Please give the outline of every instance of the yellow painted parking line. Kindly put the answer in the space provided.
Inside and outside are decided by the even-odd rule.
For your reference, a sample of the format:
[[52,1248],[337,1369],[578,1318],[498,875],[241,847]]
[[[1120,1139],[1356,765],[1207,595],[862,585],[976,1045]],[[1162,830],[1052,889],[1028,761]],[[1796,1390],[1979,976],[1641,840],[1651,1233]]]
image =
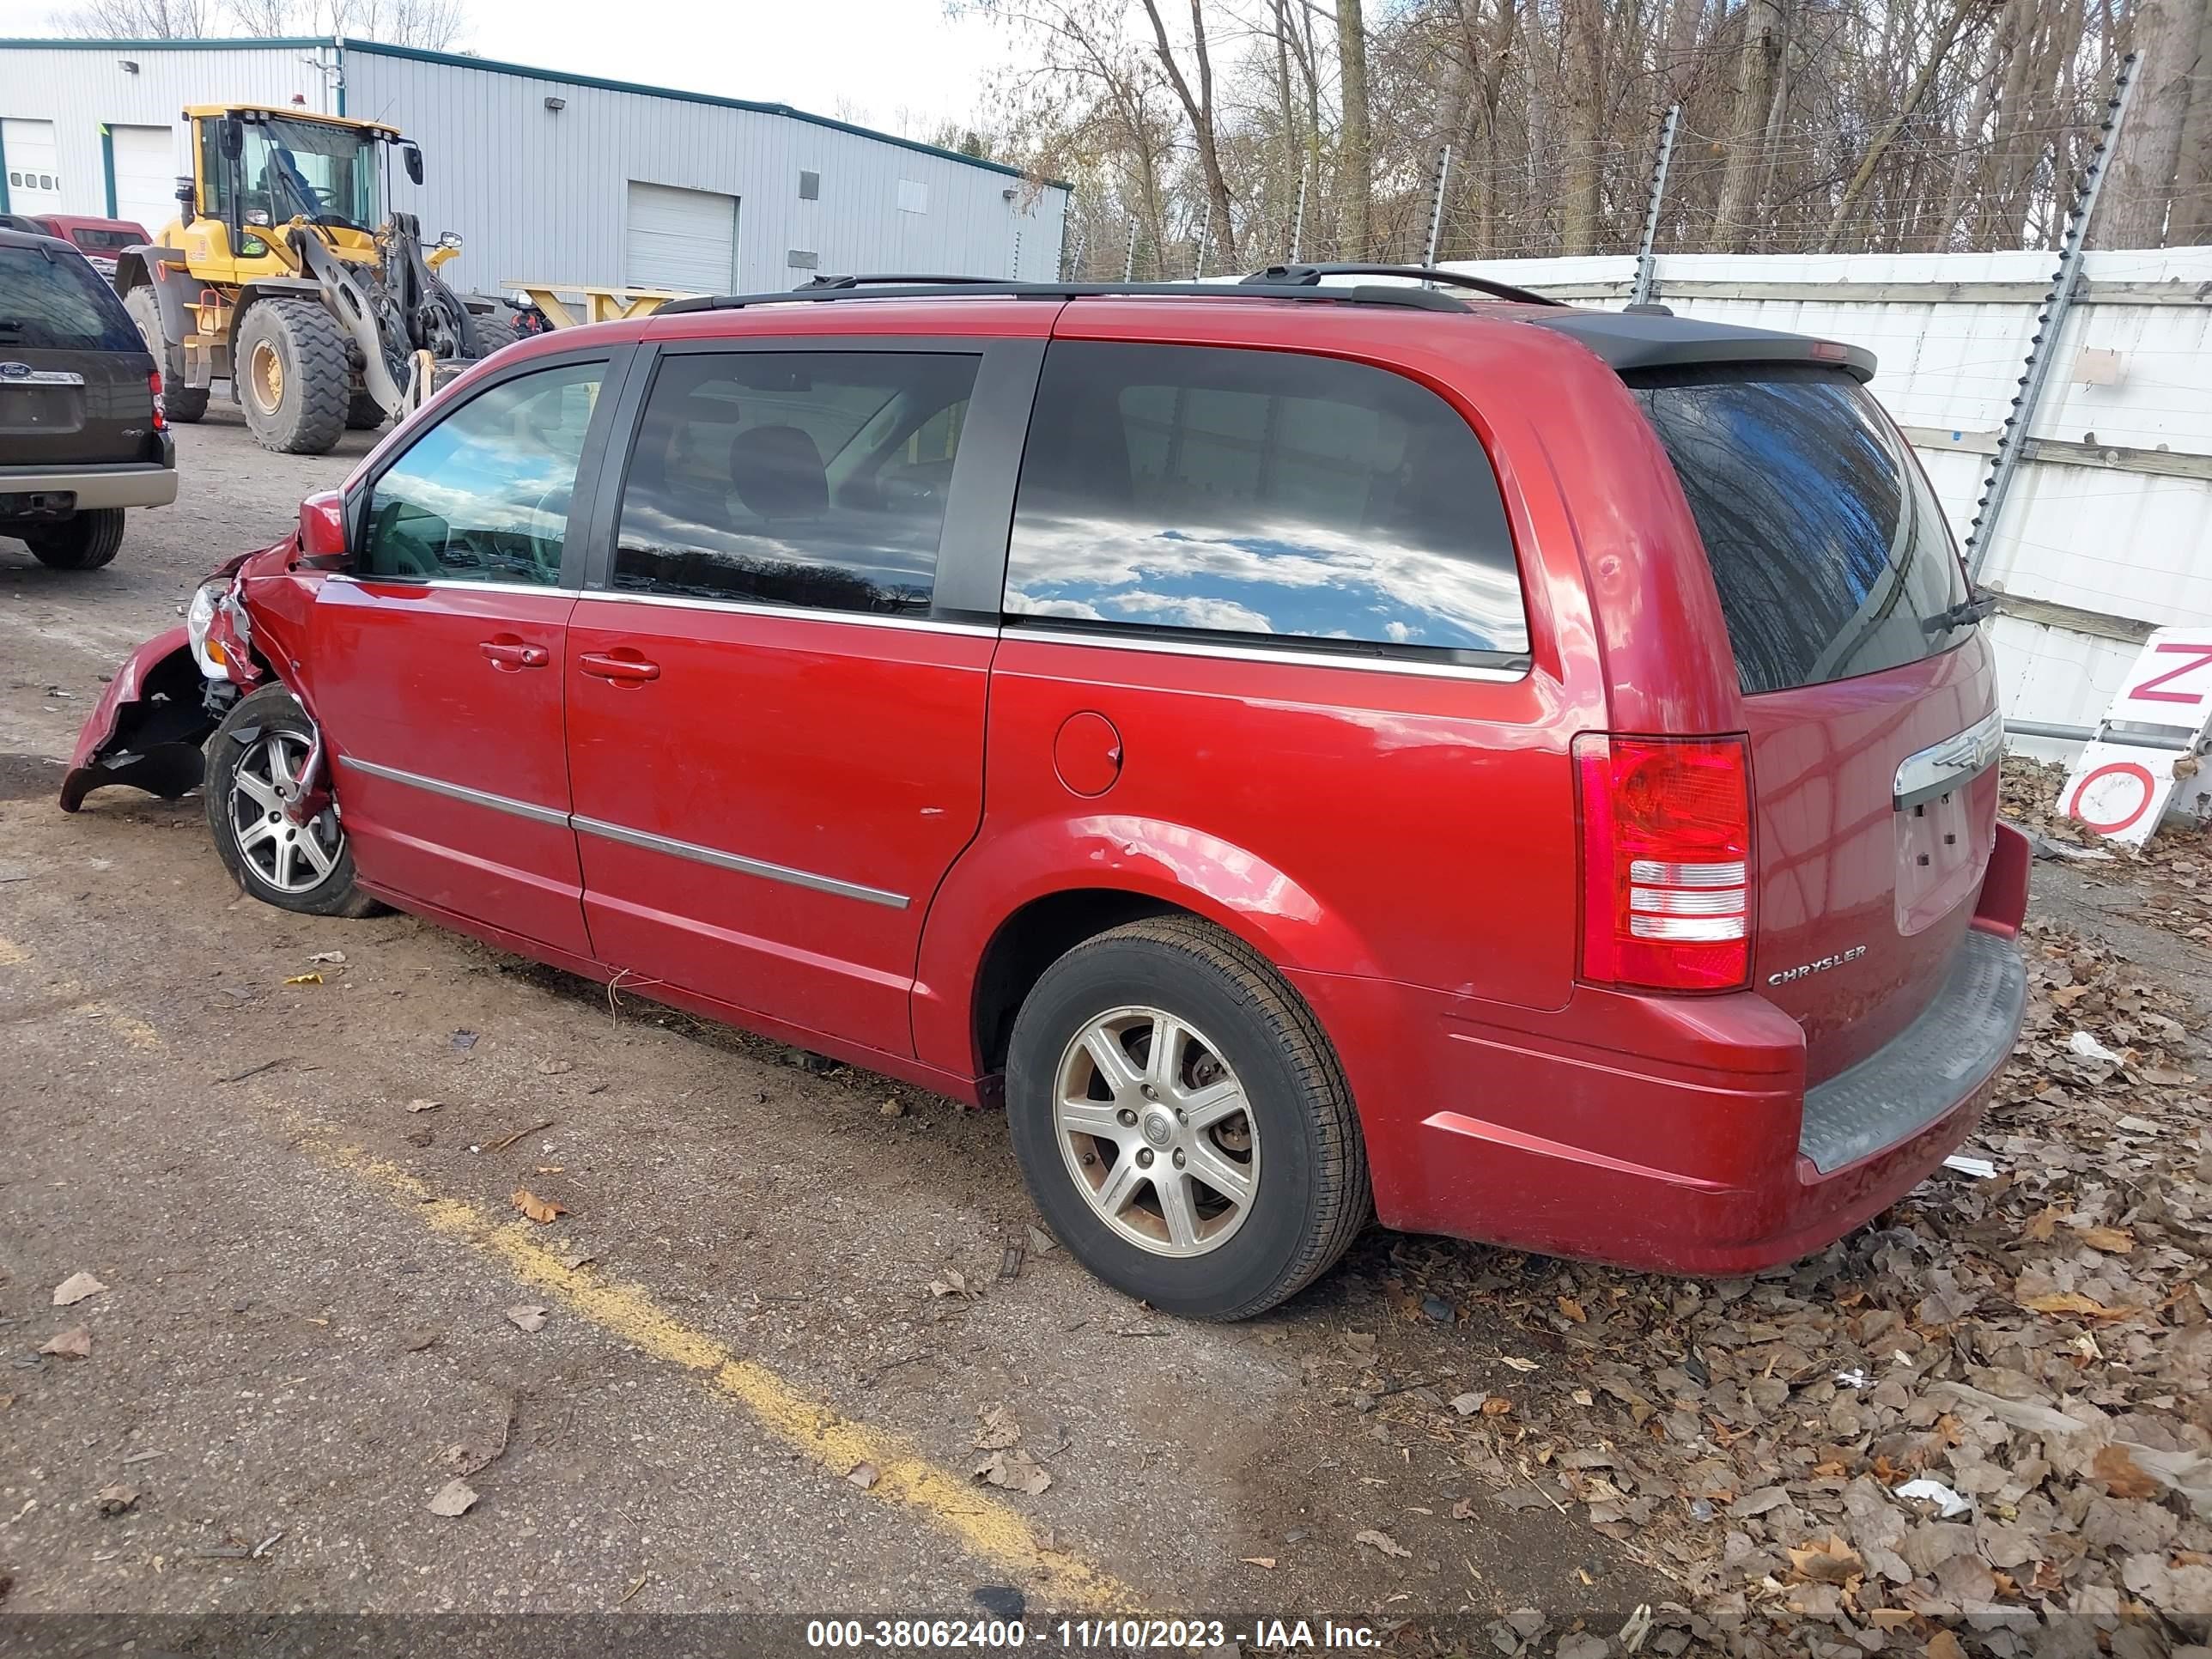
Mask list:
[[421,1218],[432,1231],[494,1260],[518,1278],[602,1330],[654,1358],[678,1365],[749,1413],[762,1426],[841,1480],[864,1462],[878,1472],[867,1497],[911,1511],[953,1537],[974,1556],[1017,1576],[1049,1610],[1135,1613],[1144,1606],[1139,1593],[1075,1555],[1046,1547],[1026,1516],[930,1459],[896,1434],[853,1420],[806,1395],[780,1375],[683,1322],[641,1287],[609,1279],[587,1267],[571,1270],[533,1236],[530,1222],[503,1222],[467,1201],[444,1197],[398,1166],[340,1140],[330,1127],[277,1107],[305,1151],[324,1166],[351,1176]]

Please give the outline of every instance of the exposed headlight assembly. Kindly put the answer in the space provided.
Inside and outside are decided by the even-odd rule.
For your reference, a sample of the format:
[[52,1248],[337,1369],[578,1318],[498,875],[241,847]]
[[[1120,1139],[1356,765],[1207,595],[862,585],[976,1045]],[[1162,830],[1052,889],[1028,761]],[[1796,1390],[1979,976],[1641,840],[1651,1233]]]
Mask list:
[[230,680],[229,660],[233,650],[243,650],[248,640],[250,626],[243,609],[236,603],[230,578],[214,578],[195,590],[185,615],[189,646],[197,665],[207,678]]

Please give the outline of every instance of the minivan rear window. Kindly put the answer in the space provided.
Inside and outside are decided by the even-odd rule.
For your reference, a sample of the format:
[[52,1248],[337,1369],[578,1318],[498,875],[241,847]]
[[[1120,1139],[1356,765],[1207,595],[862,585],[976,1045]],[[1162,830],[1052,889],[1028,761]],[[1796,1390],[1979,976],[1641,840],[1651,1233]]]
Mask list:
[[0,247],[0,351],[10,347],[141,352],[144,346],[128,313],[90,265],[78,255],[33,246]]
[[1940,505],[1902,438],[1862,384],[1838,369],[1761,363],[1756,366],[1639,372],[1626,378],[1671,459],[1698,526],[1717,589],[1742,690],[1750,695],[1835,681],[1895,668],[1950,649],[1974,629],[1966,577]]

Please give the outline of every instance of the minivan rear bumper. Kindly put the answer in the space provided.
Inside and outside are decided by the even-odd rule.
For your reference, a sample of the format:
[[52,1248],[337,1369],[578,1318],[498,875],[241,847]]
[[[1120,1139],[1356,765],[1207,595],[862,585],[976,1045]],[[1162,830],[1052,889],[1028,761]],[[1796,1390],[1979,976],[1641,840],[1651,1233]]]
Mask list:
[[2002,828],[1974,917],[1945,988],[1907,1030],[1851,1070],[1807,1091],[1801,1030],[1771,1003],[1752,993],[1700,999],[1626,996],[1583,988],[1559,1014],[1531,1018],[1449,995],[1340,975],[1293,975],[1342,1052],[1368,1144],[1379,1218],[1387,1225],[1669,1273],[1731,1275],[1787,1263],[1820,1249],[1901,1198],[1941,1164],[1978,1122],[2022,1025],[2027,976],[2013,941],[2025,908],[2027,847]]

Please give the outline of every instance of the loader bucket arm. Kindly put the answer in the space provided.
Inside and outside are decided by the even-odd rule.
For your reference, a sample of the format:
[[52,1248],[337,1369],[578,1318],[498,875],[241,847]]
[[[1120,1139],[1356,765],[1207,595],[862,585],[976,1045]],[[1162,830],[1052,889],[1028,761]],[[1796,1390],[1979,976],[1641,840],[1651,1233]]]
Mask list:
[[[396,421],[411,412],[418,401],[410,395],[414,376],[408,386],[400,386],[391,373],[375,307],[366,287],[311,229],[294,228],[288,240],[301,270],[319,283],[328,310],[351,333],[362,352],[364,385],[373,398]],[[408,342],[397,342],[404,357]]]

